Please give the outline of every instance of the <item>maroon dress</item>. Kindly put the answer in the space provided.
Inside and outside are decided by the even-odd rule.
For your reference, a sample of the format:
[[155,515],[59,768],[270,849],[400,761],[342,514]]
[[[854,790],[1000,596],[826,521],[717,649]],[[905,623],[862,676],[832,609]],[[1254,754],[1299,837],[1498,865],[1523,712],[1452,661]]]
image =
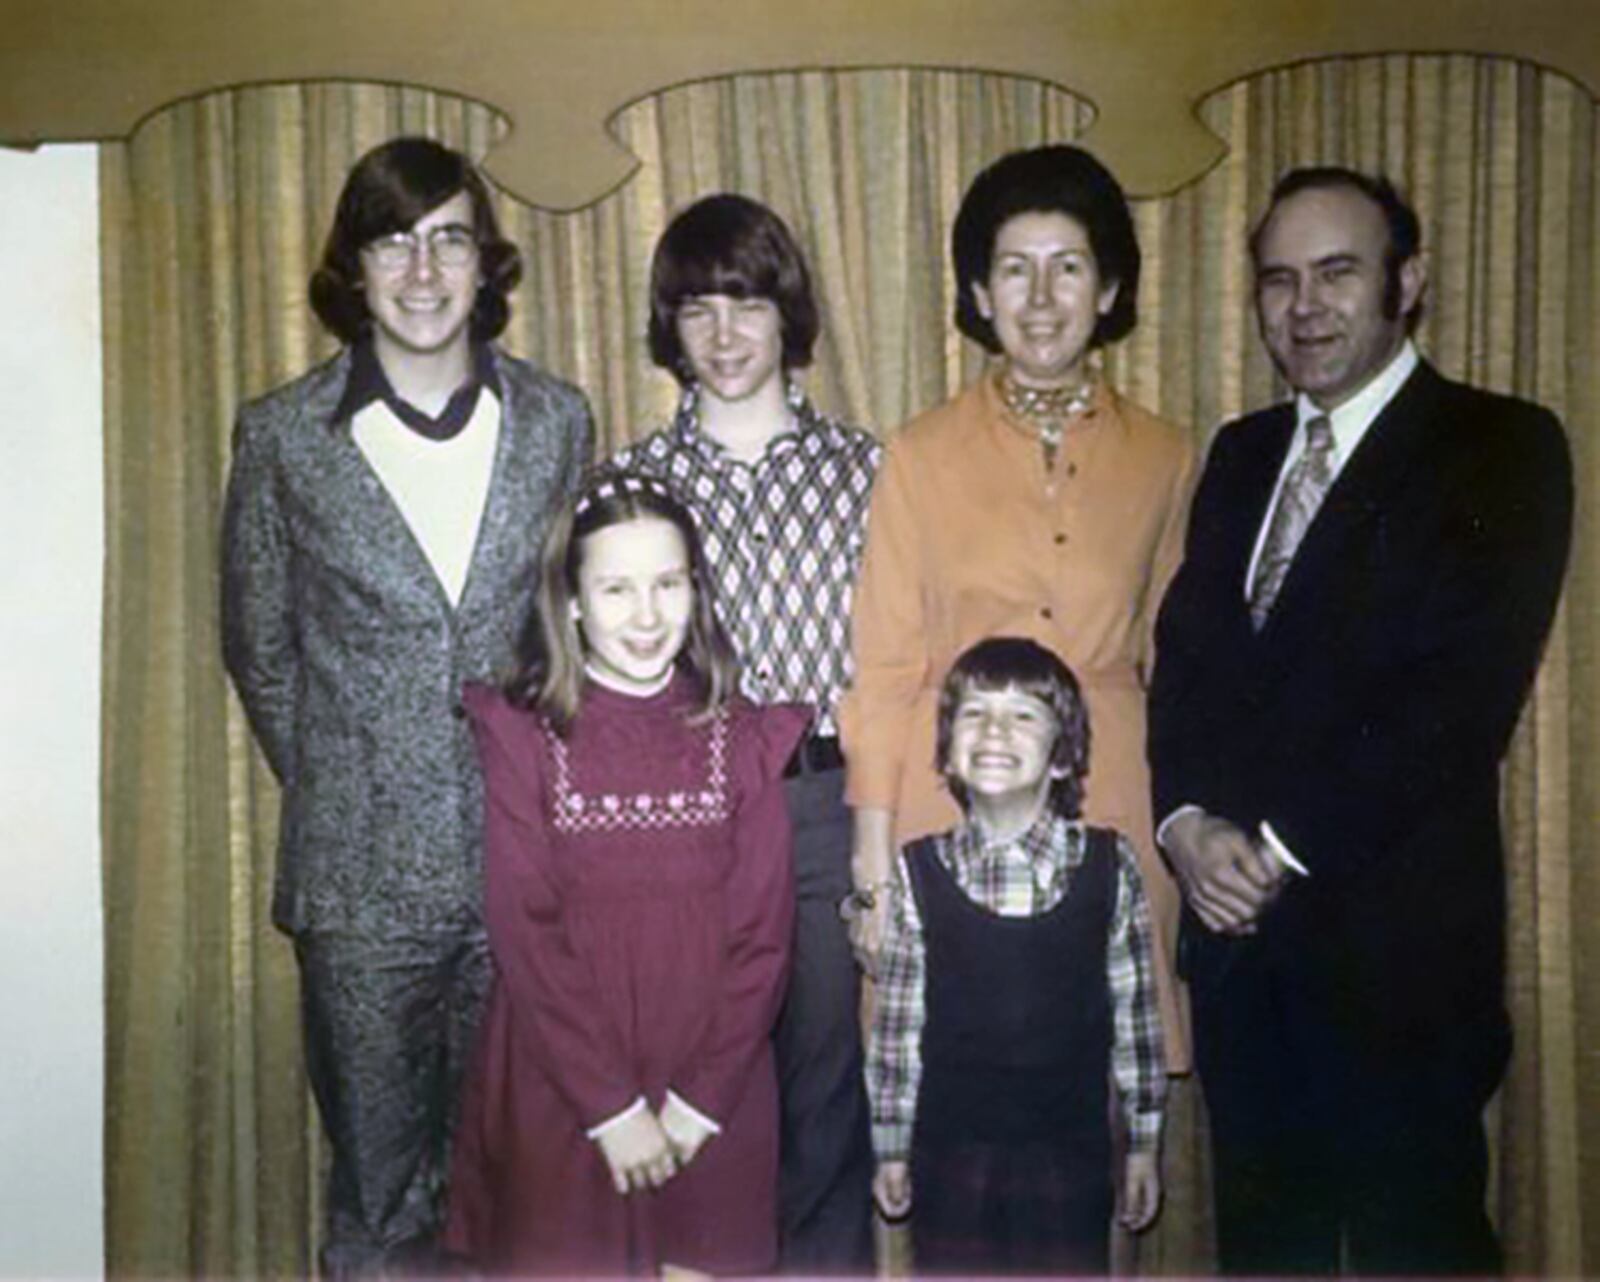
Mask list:
[[[486,919],[498,972],[476,1057],[464,1093],[443,1245],[488,1273],[617,1274],[657,1271],[663,1262],[719,1273],[755,1273],[772,1267],[776,1248],[777,1097],[769,1036],[784,990],[793,916],[790,833],[781,774],[808,717],[799,707],[733,705],[709,722],[688,724],[697,692],[681,675],[660,695],[633,698],[591,684],[565,741],[535,713],[514,707],[485,686],[466,692],[486,779]],[[668,1089],[722,1128],[663,1189],[619,1195],[589,1129],[622,1112],[641,1096],[658,1110]]]

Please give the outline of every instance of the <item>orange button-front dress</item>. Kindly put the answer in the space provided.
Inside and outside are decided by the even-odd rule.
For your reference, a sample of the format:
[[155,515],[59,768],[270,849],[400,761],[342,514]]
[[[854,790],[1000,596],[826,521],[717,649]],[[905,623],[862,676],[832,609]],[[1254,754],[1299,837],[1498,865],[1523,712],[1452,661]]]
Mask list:
[[1035,432],[1005,408],[995,374],[990,374],[945,404],[911,421],[890,440],[873,494],[863,569],[856,591],[853,627],[856,678],[840,709],[851,805],[893,810],[898,843],[952,827],[960,813],[934,768],[935,712],[941,680],[964,648],[988,636],[1023,636],[1045,645],[1065,661],[1083,685],[1091,718],[1091,755],[1083,818],[1127,835],[1137,853],[1156,928],[1157,972],[1168,1068],[1183,1071],[1189,1064],[1187,1026],[1172,969],[1179,894],[1154,845],[1145,747],[1146,691],[1155,614],[1181,555],[1196,458],[1188,435],[1100,385],[1087,413],[1069,423],[1050,468]]

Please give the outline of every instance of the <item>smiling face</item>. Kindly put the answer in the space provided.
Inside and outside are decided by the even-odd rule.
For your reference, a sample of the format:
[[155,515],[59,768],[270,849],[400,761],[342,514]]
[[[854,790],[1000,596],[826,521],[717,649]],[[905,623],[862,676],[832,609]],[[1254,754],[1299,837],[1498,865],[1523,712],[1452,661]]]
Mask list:
[[1054,776],[1052,756],[1059,730],[1056,715],[1047,702],[1012,685],[991,689],[969,686],[956,703],[951,720],[947,771],[965,786],[968,808],[992,827],[1005,831],[1027,826],[1043,806]]
[[742,402],[769,392],[781,384],[783,352],[782,316],[775,301],[762,297],[737,297],[723,293],[686,296],[676,308],[677,335],[691,374],[706,394],[728,403]]
[[1077,219],[1057,211],[1036,211],[1014,215],[996,233],[988,281],[972,286],[977,310],[991,324],[1017,381],[1027,387],[1056,388],[1082,381],[1084,360],[1099,319],[1110,311],[1117,295],[1117,284],[1102,282],[1086,229]]
[[374,244],[363,249],[360,258],[363,292],[373,323],[374,345],[386,369],[418,357],[461,356],[467,349],[472,311],[481,279],[476,244],[465,263],[450,265],[439,263],[428,237],[442,235],[437,229],[450,228],[473,237],[473,212],[470,195],[462,190],[417,220],[409,230],[417,240],[416,248],[393,268],[379,263]]
[[1306,188],[1278,203],[1262,228],[1256,244],[1255,286],[1258,321],[1264,343],[1284,378],[1323,409],[1332,409],[1360,391],[1396,355],[1407,335],[1406,317],[1420,299],[1425,280],[1422,260],[1415,256],[1398,265],[1398,287],[1393,316],[1385,314],[1390,236],[1381,211],[1373,201],[1351,187]]
[[587,665],[603,683],[628,693],[649,694],[659,688],[668,676],[687,636],[693,601],[692,579],[687,546],[676,525],[651,515],[600,528],[582,540],[574,611],[582,634]]

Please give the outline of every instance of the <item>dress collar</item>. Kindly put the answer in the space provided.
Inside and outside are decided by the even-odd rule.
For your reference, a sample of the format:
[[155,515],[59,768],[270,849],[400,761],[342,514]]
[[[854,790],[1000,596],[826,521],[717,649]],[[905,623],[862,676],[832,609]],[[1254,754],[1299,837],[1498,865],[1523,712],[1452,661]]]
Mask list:
[[625,711],[676,709],[701,697],[699,683],[693,675],[684,671],[681,663],[675,665],[666,683],[659,689],[647,694],[640,694],[624,691],[595,678],[586,668],[582,686],[582,700],[587,705]]
[[[1042,439],[1034,423],[1012,408],[1008,403],[1003,384],[1004,366],[994,368],[983,376],[980,386],[983,396],[1000,420],[1019,435],[1036,442]],[[1115,404],[1114,394],[1103,377],[1096,377],[1090,385],[1088,398],[1082,405],[1081,411],[1070,416],[1064,425],[1066,431],[1076,431],[1100,425],[1114,416]]]

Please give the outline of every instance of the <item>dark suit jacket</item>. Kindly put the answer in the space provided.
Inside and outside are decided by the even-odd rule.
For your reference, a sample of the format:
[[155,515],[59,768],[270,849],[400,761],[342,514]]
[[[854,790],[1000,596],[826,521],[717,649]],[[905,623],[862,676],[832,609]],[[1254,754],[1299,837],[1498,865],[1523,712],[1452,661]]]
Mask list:
[[593,451],[587,401],[577,389],[496,351],[503,419],[483,518],[461,601],[452,606],[405,519],[343,423],[333,419],[349,378],[348,352],[243,408],[238,419],[224,518],[222,584],[223,653],[255,734],[284,790],[273,918],[284,929],[388,930],[398,923],[425,925],[471,920],[481,909],[482,797],[475,751],[458,704],[463,682],[495,676],[508,665],[535,586],[539,548],[549,512],[575,486]]
[[1500,1073],[1507,1039],[1503,1000],[1504,900],[1498,769],[1537,664],[1558,596],[1569,540],[1573,486],[1565,438],[1554,416],[1534,405],[1448,382],[1424,364],[1405,383],[1348,459],[1304,539],[1265,628],[1253,633],[1245,601],[1245,571],[1296,422],[1287,404],[1225,426],[1214,443],[1194,502],[1186,554],[1160,614],[1149,726],[1156,815],[1192,802],[1248,830],[1266,818],[1310,869],[1269,908],[1256,936],[1238,940],[1212,934],[1186,913],[1182,956],[1199,1000],[1240,962],[1277,967],[1303,998],[1385,1058],[1463,1054],[1490,1079]]

